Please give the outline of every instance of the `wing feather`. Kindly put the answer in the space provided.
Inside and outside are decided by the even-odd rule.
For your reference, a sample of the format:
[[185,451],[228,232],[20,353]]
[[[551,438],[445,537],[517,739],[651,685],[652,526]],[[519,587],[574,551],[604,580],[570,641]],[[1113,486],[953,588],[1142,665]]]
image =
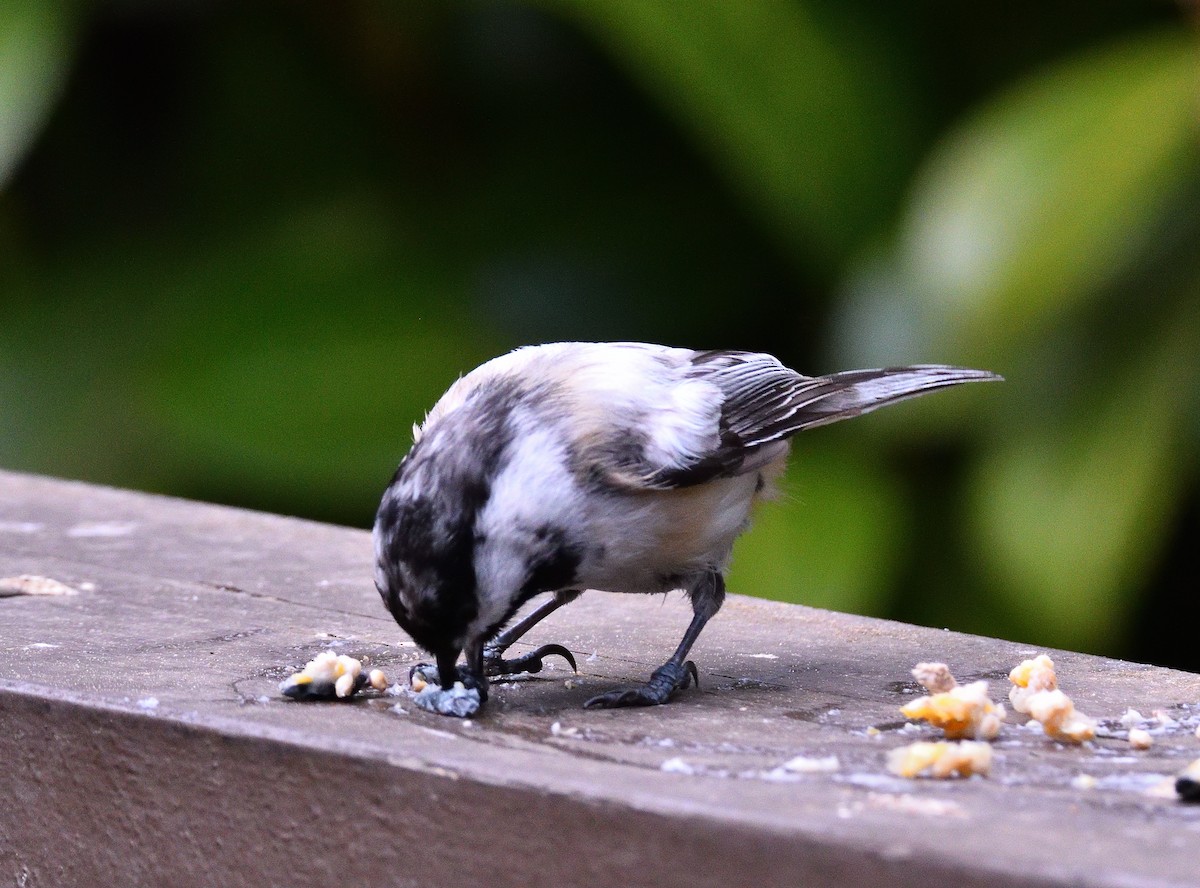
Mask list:
[[990,372],[943,365],[926,365],[849,371],[820,377],[808,377],[791,370],[771,355],[737,351],[695,352],[686,376],[713,384],[722,396],[716,446],[695,455],[681,465],[654,467],[644,474],[645,487],[685,487],[720,477],[756,470],[764,463],[756,456],[769,447],[772,454],[783,440],[800,431],[857,416],[889,404],[962,383],[1000,379]]
[[887,404],[965,382],[1000,379],[992,373],[942,365],[928,365],[851,371],[813,378],[796,373],[768,354],[722,350],[696,351],[638,343],[559,343],[522,348],[486,363],[456,382],[430,412],[416,438],[472,401],[493,382],[506,380],[517,393],[516,404],[553,403],[553,418],[563,423],[576,473],[611,487],[633,490],[679,488],[755,471],[785,451],[785,439],[802,430],[860,415]]

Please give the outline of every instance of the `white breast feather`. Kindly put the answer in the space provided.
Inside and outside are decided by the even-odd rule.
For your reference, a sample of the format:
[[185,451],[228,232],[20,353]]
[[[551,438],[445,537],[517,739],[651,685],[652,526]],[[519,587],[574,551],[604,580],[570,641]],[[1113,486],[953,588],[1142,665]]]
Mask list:
[[493,480],[489,498],[476,520],[475,531],[482,544],[475,549],[475,566],[481,609],[473,626],[483,629],[502,618],[514,591],[523,585],[528,564],[527,554],[534,549],[529,543],[537,529],[544,526],[570,527],[580,508],[574,481],[568,469],[563,446],[554,428],[521,423],[522,431],[515,439],[514,448],[504,468]]

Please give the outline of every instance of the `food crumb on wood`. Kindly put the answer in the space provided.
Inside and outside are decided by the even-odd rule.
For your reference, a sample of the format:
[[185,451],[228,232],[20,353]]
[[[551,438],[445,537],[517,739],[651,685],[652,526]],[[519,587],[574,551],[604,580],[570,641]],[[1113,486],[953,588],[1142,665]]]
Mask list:
[[1058,741],[1080,743],[1095,738],[1096,721],[1075,709],[1073,701],[1059,688],[1053,661],[1047,656],[1042,654],[1032,659],[1025,660],[1011,671],[1009,677],[1014,686],[1010,691],[1010,701],[1016,711],[1029,715],[1039,723],[1047,736]]
[[924,720],[943,731],[948,739],[993,739],[998,735],[1005,716],[1004,705],[993,703],[988,694],[988,682],[980,681],[960,686],[945,663],[918,663],[912,671],[914,678],[932,694],[908,702],[900,710],[906,718]]
[[1128,735],[1128,741],[1131,747],[1135,749],[1142,750],[1149,749],[1154,743],[1154,738],[1147,730],[1135,727],[1130,729]]
[[920,662],[911,670],[914,679],[932,694],[947,692],[959,685],[946,663],[939,662]]
[[1132,708],[1127,708],[1118,721],[1122,727],[1129,728],[1137,725],[1146,720],[1138,710]]
[[968,777],[976,774],[985,775],[990,772],[993,756],[992,747],[986,742],[964,740],[958,741],[918,742],[891,750],[887,759],[888,770],[899,776],[909,778],[923,776],[938,778]]
[[1044,691],[1051,691],[1057,689],[1057,677],[1052,659],[1040,653],[1036,658],[1024,660],[1010,671],[1009,679],[1013,686],[1010,690],[1009,697],[1015,711],[1029,715],[1028,700],[1034,694]]
[[674,757],[663,761],[660,765],[660,770],[666,773],[672,773],[688,775],[693,775],[697,773],[696,767],[690,764],[680,757]]
[[376,690],[383,691],[389,689],[389,683],[385,673],[379,669],[372,669],[368,675],[368,684]]
[[79,590],[52,578],[28,574],[16,576],[0,578],[0,597],[23,595],[38,596],[71,596],[79,594]]
[[336,654],[331,651],[323,651],[307,663],[301,671],[290,676],[279,686],[282,694],[293,699],[306,701],[311,700],[346,699],[353,696],[367,685],[380,691],[388,686],[387,678],[381,670],[373,668],[367,676],[363,674],[361,661],[349,656]]
[[840,769],[840,763],[837,755],[821,756],[814,757],[801,755],[793,757],[779,766],[786,772],[801,774],[833,773]]

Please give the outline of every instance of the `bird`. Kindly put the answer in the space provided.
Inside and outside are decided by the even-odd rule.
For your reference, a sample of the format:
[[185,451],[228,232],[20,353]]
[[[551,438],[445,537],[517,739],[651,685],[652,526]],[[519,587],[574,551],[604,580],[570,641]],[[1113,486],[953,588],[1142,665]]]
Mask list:
[[[943,388],[1003,378],[989,371],[935,364],[846,371],[813,377],[796,372],[769,354],[734,350],[699,350],[634,342],[564,342],[525,346],[488,361],[456,380],[413,430],[414,441],[381,497],[373,528],[375,586],[401,629],[434,658],[437,681],[447,691],[460,681],[486,701],[490,677],[542,670],[545,657],[561,656],[575,669],[574,655],[562,645],[548,644],[509,660],[503,654],[529,629],[586,590],[651,594],[681,589],[690,599],[692,617],[675,652],[644,683],[592,696],[585,708],[617,708],[663,704],[698,681],[698,669],[687,655],[725,598],[725,575],[735,539],[747,528],[755,502],[769,495],[784,469],[792,435]],[[550,597],[516,623],[509,624],[524,604],[546,593]]]

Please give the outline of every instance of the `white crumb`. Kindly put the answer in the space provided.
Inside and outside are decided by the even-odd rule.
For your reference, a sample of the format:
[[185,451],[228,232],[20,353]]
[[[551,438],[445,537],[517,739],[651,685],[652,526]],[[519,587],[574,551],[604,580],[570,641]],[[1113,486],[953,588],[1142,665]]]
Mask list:
[[1154,739],[1151,734],[1147,730],[1139,728],[1130,728],[1128,738],[1129,744],[1135,749],[1143,750],[1148,749],[1154,744]]
[[667,773],[673,773],[689,775],[693,775],[697,772],[695,768],[680,757],[676,757],[665,760],[660,766],[660,770]]
[[836,755],[819,757],[796,756],[781,765],[782,769],[789,772],[801,774],[828,773],[837,772],[840,768],[840,762]]
[[1129,728],[1137,725],[1145,721],[1145,719],[1140,712],[1132,708],[1128,708],[1119,720],[1119,724],[1125,728]]
[[0,578],[0,597],[11,595],[56,596],[72,596],[78,594],[78,590],[57,580],[42,576],[26,574],[12,577]]

